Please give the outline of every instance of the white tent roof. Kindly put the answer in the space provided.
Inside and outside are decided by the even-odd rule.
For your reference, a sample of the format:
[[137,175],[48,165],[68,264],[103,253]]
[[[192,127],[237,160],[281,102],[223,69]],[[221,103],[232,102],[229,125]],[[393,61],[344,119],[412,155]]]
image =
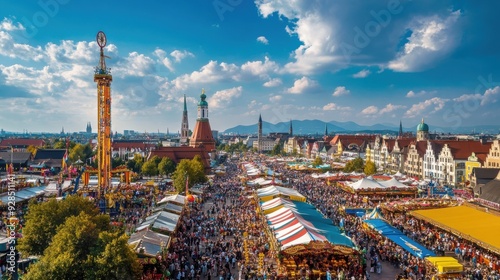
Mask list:
[[377,182],[376,181],[365,178],[363,178],[353,183],[349,184],[351,188],[355,189],[353,190],[364,189],[377,189],[384,188],[384,186],[383,186]]
[[391,178],[391,179],[384,181],[379,181],[378,183],[386,187],[391,187],[404,188],[408,187],[408,186],[400,182],[394,178]]

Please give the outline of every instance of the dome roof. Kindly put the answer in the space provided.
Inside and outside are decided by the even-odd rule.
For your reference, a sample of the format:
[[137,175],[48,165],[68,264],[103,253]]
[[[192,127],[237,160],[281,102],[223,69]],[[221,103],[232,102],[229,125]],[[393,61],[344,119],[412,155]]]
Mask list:
[[425,121],[422,118],[422,122],[417,126],[417,131],[423,131],[428,132],[429,130],[429,128],[427,124],[423,122]]
[[201,99],[199,103],[198,102],[198,106],[208,106],[208,103],[206,101],[206,97],[204,89],[203,88],[202,93],[200,96]]

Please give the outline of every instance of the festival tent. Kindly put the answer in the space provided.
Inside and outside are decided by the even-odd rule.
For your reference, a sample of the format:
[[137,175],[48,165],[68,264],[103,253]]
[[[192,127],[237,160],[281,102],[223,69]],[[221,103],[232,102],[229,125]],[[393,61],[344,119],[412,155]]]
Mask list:
[[400,246],[407,251],[413,255],[422,259],[431,256],[436,256],[433,252],[429,250],[422,245],[411,239],[405,235],[397,229],[393,227],[383,220],[379,219],[372,219],[363,221],[370,227]]
[[176,229],[178,222],[180,216],[169,212],[163,211],[154,214],[146,218],[144,222],[137,227],[137,232],[147,228],[159,230],[161,231],[172,232]]
[[170,237],[166,235],[162,234],[147,229],[142,231],[139,231],[131,235],[129,239],[128,244],[133,246],[134,251],[139,254],[154,257],[160,252],[164,251],[164,248],[168,248],[170,241]]
[[278,197],[271,200],[265,202],[261,204],[261,209],[265,212],[263,213],[272,212],[269,210],[272,210],[277,207],[283,207],[283,205],[291,206],[292,204],[291,202],[283,198],[279,197]]
[[380,189],[385,188],[384,186],[377,182],[376,181],[365,178],[364,178],[352,183],[348,183],[348,184],[353,190],[366,189]]
[[165,203],[170,202],[182,205],[186,203],[185,202],[186,196],[178,194],[174,194],[176,195],[171,195],[167,196],[160,200],[157,204],[160,205]]
[[399,171],[392,176],[397,177],[401,177],[406,176]]
[[381,219],[383,218],[381,213],[380,212],[378,207],[377,207],[373,209],[371,213],[367,214],[366,218],[369,219]]
[[287,197],[293,200],[305,201],[306,199],[304,196],[297,191],[293,189],[277,186],[273,185],[268,187],[262,188],[257,190],[257,195],[261,201],[266,201],[270,200],[275,196]]
[[323,217],[316,209],[313,205],[304,202],[294,201],[290,201],[291,205],[285,206],[271,213],[266,215],[269,226],[273,229],[275,234],[283,249],[287,247],[299,244],[307,244],[311,241],[328,241],[335,245],[341,245],[350,248],[355,248],[350,238],[341,233],[339,228],[333,224],[331,220]]
[[418,210],[410,212],[410,215],[435,225],[447,231],[449,231],[461,236],[466,239],[477,244],[482,247],[500,254],[500,238],[498,238],[498,234],[500,231],[500,216],[477,209],[466,205],[461,206],[424,210]]
[[389,187],[404,188],[408,188],[408,186],[400,182],[394,178],[393,178],[386,181],[379,181],[378,183],[385,187]]

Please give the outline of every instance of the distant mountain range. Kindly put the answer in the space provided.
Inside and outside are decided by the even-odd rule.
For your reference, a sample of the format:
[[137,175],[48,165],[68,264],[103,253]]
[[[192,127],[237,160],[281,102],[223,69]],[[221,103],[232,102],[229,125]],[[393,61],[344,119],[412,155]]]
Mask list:
[[[344,122],[333,121],[327,122],[319,120],[292,120],[293,135],[324,135],[326,126],[330,135],[338,133],[368,133],[391,134],[396,134],[399,130],[399,126],[395,126],[390,124],[376,124],[368,126],[358,124],[352,121]],[[475,133],[498,134],[500,129],[500,125],[484,125],[461,127],[436,127],[429,125],[430,129],[430,133]],[[289,132],[290,122],[282,122],[274,124],[263,121],[263,134],[283,132]],[[257,134],[258,127],[257,123],[252,125],[240,125],[226,129],[223,133],[230,134]],[[403,132],[409,132],[416,133],[416,129],[417,123],[413,127],[403,127]]]

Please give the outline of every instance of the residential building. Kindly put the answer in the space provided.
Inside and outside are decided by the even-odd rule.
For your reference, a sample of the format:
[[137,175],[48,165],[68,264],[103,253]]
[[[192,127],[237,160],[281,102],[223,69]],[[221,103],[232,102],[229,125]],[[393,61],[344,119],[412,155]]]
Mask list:
[[422,178],[424,177],[423,170],[423,158],[426,151],[427,141],[416,141],[411,143],[408,147],[408,152],[404,162],[404,173],[409,176],[413,177]]
[[484,164],[484,167],[493,168],[500,168],[500,147],[499,140],[494,140],[491,145],[489,152],[486,158],[486,160]]

